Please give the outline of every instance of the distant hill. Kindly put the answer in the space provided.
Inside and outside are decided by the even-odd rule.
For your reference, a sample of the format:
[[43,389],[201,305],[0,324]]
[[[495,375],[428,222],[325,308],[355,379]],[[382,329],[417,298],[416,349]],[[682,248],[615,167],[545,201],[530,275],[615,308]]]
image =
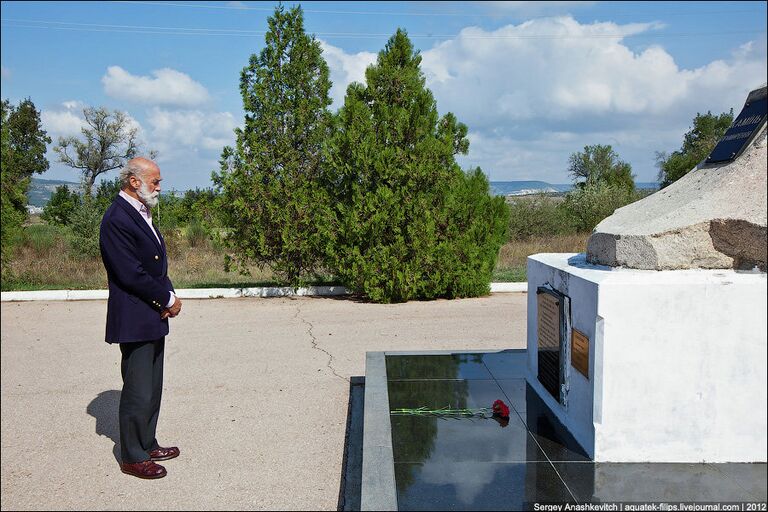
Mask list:
[[[82,194],[81,185],[77,182],[58,180],[41,179],[32,177],[27,195],[28,203],[28,209],[33,213],[39,213],[39,210],[47,204],[58,186],[67,185],[70,190],[76,190]],[[178,197],[183,196],[185,191],[173,191],[164,191],[160,193],[164,196],[172,194]],[[94,187],[94,194],[99,183],[97,183]]]
[[27,195],[28,201],[28,205],[40,208],[46,205],[52,195],[57,187],[63,185],[67,185],[72,190],[79,190],[81,185],[77,182],[73,182],[60,180],[53,180],[34,178],[33,176]]
[[[490,181],[490,185],[491,193],[496,195],[511,196],[527,195],[539,193],[564,193],[573,189],[573,184],[552,184],[547,182],[531,180],[520,180],[516,181]],[[654,190],[659,188],[658,183],[652,182],[636,182],[635,184],[638,189],[647,189]]]
[[[517,181],[490,181],[491,193],[497,195],[526,195],[540,192],[561,193],[567,192],[573,188],[573,184],[551,184],[543,181],[527,180]],[[69,186],[70,190],[80,190],[80,184],[76,182],[57,180],[40,179],[33,177],[27,194],[29,206],[39,208],[45,206],[57,187],[63,185]],[[658,189],[658,183],[637,182],[636,187],[642,189]],[[184,191],[173,191],[175,195],[182,196]],[[172,192],[162,192],[167,195]]]

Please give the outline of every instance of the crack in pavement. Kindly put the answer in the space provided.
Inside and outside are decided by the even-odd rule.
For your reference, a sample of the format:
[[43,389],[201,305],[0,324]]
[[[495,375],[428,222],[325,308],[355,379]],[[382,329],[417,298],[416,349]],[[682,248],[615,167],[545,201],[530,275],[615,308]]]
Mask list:
[[329,359],[326,365],[333,375],[348,383],[350,382],[348,379],[338,374],[332,364],[334,357],[331,353],[319,346],[316,338],[312,331],[314,327],[313,324],[300,315],[301,311],[298,301],[296,304],[297,311],[294,317],[299,319],[308,326],[307,332],[311,339],[311,345],[313,349],[322,352],[327,355]]

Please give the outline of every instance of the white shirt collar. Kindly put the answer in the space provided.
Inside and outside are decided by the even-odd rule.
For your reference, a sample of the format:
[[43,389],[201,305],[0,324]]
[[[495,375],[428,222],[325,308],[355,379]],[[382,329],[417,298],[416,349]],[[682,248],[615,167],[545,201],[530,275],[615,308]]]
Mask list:
[[118,194],[131,204],[143,217],[147,218],[151,218],[151,214],[149,210],[142,202],[135,198],[129,195],[124,191],[120,190]]

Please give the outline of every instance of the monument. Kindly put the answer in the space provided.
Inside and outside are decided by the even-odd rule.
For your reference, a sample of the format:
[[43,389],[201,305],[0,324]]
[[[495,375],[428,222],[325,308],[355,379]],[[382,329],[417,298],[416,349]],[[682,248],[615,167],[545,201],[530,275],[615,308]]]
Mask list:
[[766,85],[750,93],[740,114],[709,156],[693,170],[671,185],[645,199],[621,208],[598,225],[588,242],[587,260],[592,263],[631,268],[663,270],[694,268],[730,268],[748,270],[756,267],[765,272],[767,243],[766,234]]
[[528,259],[528,381],[595,462],[766,462],[767,377],[766,252],[766,85],[750,91],[743,110],[709,156],[680,180],[645,199],[619,209],[596,227],[588,242],[587,254],[536,254]]

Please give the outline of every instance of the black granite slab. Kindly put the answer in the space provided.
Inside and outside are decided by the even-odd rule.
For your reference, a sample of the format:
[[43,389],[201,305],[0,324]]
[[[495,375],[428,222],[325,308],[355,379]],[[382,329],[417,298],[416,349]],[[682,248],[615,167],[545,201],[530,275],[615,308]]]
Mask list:
[[415,408],[423,406],[432,409],[448,406],[455,408],[468,408],[473,409],[490,408],[495,400],[500,399],[506,401],[504,392],[497,382],[490,380],[445,380],[432,379],[428,380],[391,380],[387,383],[390,409],[405,408]]
[[556,417],[534,389],[526,383],[525,392],[525,401],[526,405],[525,414],[521,415],[528,430],[551,461],[572,461],[585,462],[591,460],[585,451]]
[[497,383],[491,380],[425,380],[421,381],[389,381],[388,386],[390,409],[425,407],[431,409],[447,407],[481,412],[482,416],[470,417],[449,417],[443,416],[391,415],[391,422],[394,462],[416,463],[435,458],[446,461],[523,462],[530,460],[547,460],[544,454],[527,430],[520,416],[513,411],[508,419],[492,417],[490,409],[495,400],[506,401],[506,397]]
[[502,390],[506,398],[505,403],[515,410],[524,419],[527,408],[526,395],[526,389],[528,385],[526,380],[522,378],[515,378],[511,379],[499,379],[495,381]]
[[426,407],[433,410],[443,407],[478,409],[491,406],[494,400],[501,399],[511,408],[509,422],[501,422],[496,418],[453,418],[390,415],[397,504],[400,510],[531,510],[534,503],[639,502],[766,501],[766,464],[686,464],[594,463],[527,382],[527,364],[525,351],[501,351],[496,353],[416,355],[386,355],[387,387],[390,409]]
[[393,416],[391,420],[392,429],[394,462],[419,463],[429,461],[436,463],[448,462],[505,462],[548,461],[545,454],[518,418],[512,417],[508,424],[494,419],[479,419],[473,418],[447,419],[431,417]]
[[422,463],[395,463],[398,506],[400,510],[533,510],[532,502],[554,501],[576,503],[549,463],[501,463],[479,462],[445,463],[426,462]]
[[498,352],[488,353],[483,353],[481,359],[496,380],[509,379],[524,378],[527,372],[527,351],[522,349],[516,350],[506,350]]
[[454,354],[450,355],[424,355],[402,356],[386,356],[386,363],[387,377],[389,381],[408,379],[492,379],[491,373],[483,362],[483,354]]

